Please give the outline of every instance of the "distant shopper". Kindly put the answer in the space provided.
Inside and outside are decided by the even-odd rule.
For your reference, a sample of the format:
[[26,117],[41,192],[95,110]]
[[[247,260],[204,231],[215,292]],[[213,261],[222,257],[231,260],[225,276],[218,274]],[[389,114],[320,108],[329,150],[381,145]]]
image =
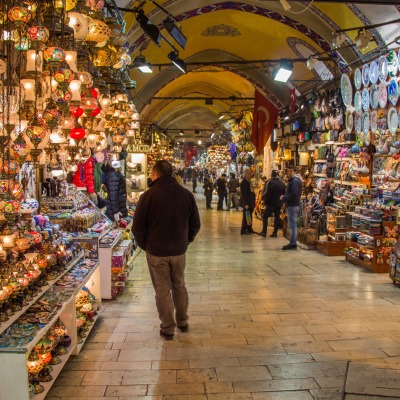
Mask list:
[[241,200],[241,206],[243,207],[243,211],[242,224],[240,234],[243,235],[249,235],[255,233],[252,228],[252,214],[254,210],[255,206],[255,197],[254,188],[253,184],[251,180],[251,173],[250,169],[244,169],[244,178],[241,182],[240,186]]
[[196,193],[197,182],[198,176],[198,171],[195,169],[193,169],[192,174],[192,183],[193,193]]
[[302,181],[300,176],[296,174],[296,170],[295,167],[290,167],[287,173],[289,177],[287,187],[286,194],[281,196],[281,200],[286,203],[286,207],[288,218],[288,226],[291,232],[290,241],[288,245],[283,246],[282,250],[286,250],[297,249],[297,220],[299,213],[301,196],[302,192]]
[[266,176],[262,176],[261,178],[262,184],[263,185],[261,190],[262,196],[266,193],[267,188],[268,184],[268,180]]
[[266,207],[262,217],[263,221],[263,227],[260,233],[261,236],[266,237],[268,224],[268,218],[273,215],[274,217],[274,230],[270,237],[277,237],[277,235],[280,223],[280,213],[282,205],[281,195],[282,197],[285,193],[285,185],[279,177],[279,171],[273,170],[265,192],[262,195],[262,199]]
[[173,340],[176,325],[182,331],[188,331],[188,294],[185,284],[184,274],[186,261],[186,253],[188,245],[193,241],[200,228],[200,219],[196,203],[193,194],[178,184],[172,176],[172,165],[167,161],[161,160],[156,162],[152,170],[152,182],[150,188],[142,194],[136,208],[132,231],[139,247],[146,251],[146,256],[150,274],[156,295],[156,304],[161,324],[160,335],[167,340]]
[[239,182],[236,178],[234,173],[230,173],[230,177],[229,181],[227,185],[228,191],[228,202],[227,209],[230,210],[232,205],[233,203],[233,205],[236,209],[238,212],[239,205],[237,191],[240,186]]
[[204,179],[204,186],[203,184],[204,193],[206,200],[206,206],[207,210],[212,209],[211,204],[212,199],[213,185],[212,178],[207,176]]
[[188,177],[188,172],[187,168],[184,168],[183,171],[183,184],[186,185]]
[[215,184],[216,186],[218,197],[218,204],[217,209],[218,211],[222,211],[224,210],[223,206],[223,202],[225,197],[226,189],[226,174],[222,174],[217,180]]

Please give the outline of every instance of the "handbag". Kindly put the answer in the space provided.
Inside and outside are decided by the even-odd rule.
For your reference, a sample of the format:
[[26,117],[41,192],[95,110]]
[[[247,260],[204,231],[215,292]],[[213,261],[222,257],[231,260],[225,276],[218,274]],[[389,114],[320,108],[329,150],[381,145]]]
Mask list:
[[108,199],[108,195],[109,196],[107,188],[105,184],[102,184],[100,188],[99,192],[97,192],[97,194],[99,197],[99,198],[103,200]]
[[252,216],[250,212],[251,211],[247,211],[245,212],[246,222],[248,226],[252,226]]

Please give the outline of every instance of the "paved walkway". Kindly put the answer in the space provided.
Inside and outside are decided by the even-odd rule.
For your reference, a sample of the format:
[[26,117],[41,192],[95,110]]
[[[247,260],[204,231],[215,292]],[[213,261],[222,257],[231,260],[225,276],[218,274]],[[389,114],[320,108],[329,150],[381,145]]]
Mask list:
[[[200,192],[197,196],[201,210],[203,229],[188,251],[187,284],[190,295],[190,331],[186,333],[177,332],[173,341],[161,341],[153,291],[143,255],[139,256],[129,282],[129,289],[115,301],[106,302],[97,325],[80,355],[71,359],[53,387],[48,400],[248,400],[367,400],[400,399],[400,288],[394,287],[387,275],[374,275],[345,262],[342,257],[329,258],[312,251],[280,251],[286,240],[239,235],[241,212],[205,211],[204,197]],[[256,221],[256,230],[260,230],[260,222]]]

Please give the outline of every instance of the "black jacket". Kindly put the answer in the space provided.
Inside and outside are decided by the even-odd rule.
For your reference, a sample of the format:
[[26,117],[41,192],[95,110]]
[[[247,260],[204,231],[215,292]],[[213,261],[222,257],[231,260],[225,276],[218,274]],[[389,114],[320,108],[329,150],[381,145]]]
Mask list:
[[251,182],[244,178],[241,182],[240,187],[240,197],[241,205],[242,207],[249,206],[250,209],[254,209],[255,205],[255,199],[256,197],[254,191],[251,190]]
[[107,188],[108,194],[108,198],[106,214],[109,219],[114,220],[114,214],[120,212],[122,215],[122,217],[126,217],[128,214],[126,202],[127,204],[126,178],[122,174],[109,165],[105,165],[103,169],[105,176],[105,184]]
[[285,185],[280,178],[276,177],[269,180],[266,190],[262,195],[262,199],[267,206],[274,207],[282,207],[282,201],[279,197],[285,194]]
[[300,178],[296,176],[294,176],[288,180],[287,190],[286,193],[283,198],[283,202],[285,202],[287,207],[301,206],[300,205],[300,203],[302,191],[302,182]]
[[186,189],[177,183],[173,177],[169,176],[165,176],[156,180],[150,184],[150,188],[141,195],[135,211],[132,230],[137,243],[142,249],[155,256],[162,257],[182,255],[186,252],[189,243],[193,241],[200,228],[200,219],[198,209],[193,195]]
[[220,194],[222,194],[226,192],[226,181],[221,177],[220,176],[217,180],[215,185],[216,185],[217,192]]

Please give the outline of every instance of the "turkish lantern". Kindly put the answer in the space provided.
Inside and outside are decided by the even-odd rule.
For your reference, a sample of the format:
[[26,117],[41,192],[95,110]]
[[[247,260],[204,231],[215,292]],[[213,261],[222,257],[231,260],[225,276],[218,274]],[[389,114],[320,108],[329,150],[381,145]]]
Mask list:
[[76,127],[71,129],[69,135],[72,139],[76,140],[80,140],[84,138],[86,133],[85,129],[84,129],[80,127]]

